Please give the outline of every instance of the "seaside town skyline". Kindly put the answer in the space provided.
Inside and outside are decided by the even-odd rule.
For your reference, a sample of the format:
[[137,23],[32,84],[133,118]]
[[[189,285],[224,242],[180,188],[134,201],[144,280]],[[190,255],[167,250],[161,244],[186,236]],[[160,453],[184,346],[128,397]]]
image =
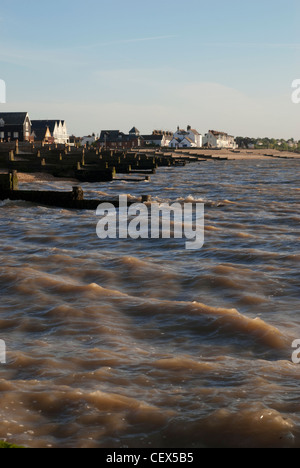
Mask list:
[[264,147],[269,148],[296,151],[300,151],[300,142],[291,137],[289,140],[269,138],[236,137],[223,131],[211,130],[203,134],[189,124],[185,129],[178,125],[175,131],[157,129],[147,134],[143,133],[134,125],[128,133],[117,130],[101,130],[98,134],[93,133],[83,136],[69,135],[66,121],[62,119],[32,120],[27,112],[0,112],[0,142],[11,142],[15,141],[48,144],[60,144],[74,146],[96,146],[100,148],[118,150],[123,149],[127,150],[144,147],[154,147],[179,149],[197,148],[236,149],[240,148],[257,149]]

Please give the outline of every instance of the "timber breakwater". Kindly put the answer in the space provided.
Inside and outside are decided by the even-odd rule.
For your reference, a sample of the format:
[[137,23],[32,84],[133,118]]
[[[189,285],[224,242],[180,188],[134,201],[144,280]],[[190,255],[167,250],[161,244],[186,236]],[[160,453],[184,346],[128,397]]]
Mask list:
[[[19,186],[17,172],[14,171],[7,174],[0,174],[0,200],[7,200],[24,201],[42,205],[68,209],[87,210],[96,210],[100,202],[98,199],[84,199],[84,193],[81,187],[74,186],[72,192],[52,191],[19,190]],[[119,206],[119,200],[113,200],[102,200],[101,202],[113,204],[117,209]],[[148,195],[145,195],[141,197],[141,202],[150,202],[152,198]]]
[[106,182],[114,180],[120,173],[124,178],[124,174],[129,175],[144,176],[140,180],[144,181],[150,174],[154,174],[157,168],[180,165],[185,165],[187,161],[179,158],[172,157],[172,154],[166,154],[153,150],[153,152],[128,151],[108,150],[93,148],[78,148],[62,145],[42,146],[38,147],[32,144],[15,142],[17,143],[6,143],[0,144],[0,169],[8,171],[15,171],[23,173],[44,173],[63,178],[72,178],[82,182]]

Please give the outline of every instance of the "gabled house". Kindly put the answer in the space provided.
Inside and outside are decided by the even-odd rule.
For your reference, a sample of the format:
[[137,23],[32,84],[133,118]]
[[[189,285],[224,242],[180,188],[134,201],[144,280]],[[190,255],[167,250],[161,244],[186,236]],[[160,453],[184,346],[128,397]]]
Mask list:
[[6,113],[0,112],[0,140],[7,141],[31,141],[31,122],[29,116],[27,112],[17,112],[13,113],[7,112]]
[[36,142],[41,142],[43,143],[50,144],[54,143],[54,139],[50,129],[50,125],[49,121],[39,120],[33,120],[32,123],[32,133]]
[[174,133],[173,138],[170,143],[169,146],[172,148],[189,148],[198,147],[198,148],[202,147],[203,139],[201,134],[190,126],[189,127],[188,125],[187,130],[181,129],[178,127],[176,132]]
[[143,143],[143,137],[141,137],[138,130],[134,127],[127,135],[123,133],[118,130],[105,130],[101,131],[100,138],[98,141],[98,146],[107,149],[131,149],[135,147],[141,147]]
[[168,147],[173,136],[173,133],[171,132],[156,130],[154,130],[152,134],[153,135],[143,135],[144,143],[147,146],[151,146]]
[[135,127],[134,127],[129,131],[129,135],[134,136],[138,136],[136,137],[140,136],[140,131]]
[[54,143],[57,144],[69,144],[69,137],[65,121],[61,120],[32,120],[32,132],[34,136],[36,141],[42,142],[50,144]]
[[204,146],[208,147],[217,148],[221,148],[236,149],[237,147],[234,136],[228,135],[227,133],[213,130],[209,130],[209,132],[205,135],[203,143],[204,143]]

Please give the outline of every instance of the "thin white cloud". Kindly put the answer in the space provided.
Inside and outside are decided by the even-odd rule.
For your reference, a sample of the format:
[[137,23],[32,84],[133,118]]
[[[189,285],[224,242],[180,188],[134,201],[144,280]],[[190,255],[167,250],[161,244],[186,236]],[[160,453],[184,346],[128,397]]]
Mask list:
[[277,48],[296,49],[300,49],[300,43],[255,43],[235,42],[225,42],[221,43],[202,43],[202,46],[209,47],[237,47],[241,48],[245,47],[250,48]]
[[165,35],[161,36],[156,36],[140,38],[120,39],[120,40],[95,43],[92,44],[80,45],[73,48],[67,49],[62,49],[65,50],[88,50],[100,47],[103,47],[113,45],[118,45],[130,43],[148,42],[151,41],[158,41],[170,39],[178,37],[177,35]]
[[[156,36],[140,38],[122,39],[114,41],[102,42],[84,45],[81,45],[68,48],[61,48],[57,50],[53,49],[49,50],[27,49],[21,47],[17,49],[11,47],[7,47],[3,43],[0,48],[0,61],[3,61],[15,64],[24,64],[28,65],[30,63],[47,63],[53,65],[69,66],[73,65],[78,66],[78,56],[72,56],[72,54],[97,48],[108,46],[119,45],[129,43],[136,43],[154,41],[160,41],[170,39],[177,37],[176,35],[165,35],[163,36]],[[83,55],[80,59],[80,64],[88,63],[87,58]]]

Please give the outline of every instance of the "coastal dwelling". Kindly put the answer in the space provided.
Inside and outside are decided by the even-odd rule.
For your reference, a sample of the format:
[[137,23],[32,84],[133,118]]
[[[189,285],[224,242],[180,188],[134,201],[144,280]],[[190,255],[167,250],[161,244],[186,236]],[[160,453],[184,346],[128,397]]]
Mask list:
[[168,145],[172,148],[194,148],[198,147],[198,148],[202,147],[203,142],[203,138],[201,134],[190,126],[189,127],[188,125],[187,130],[182,129],[181,130],[179,126],[174,134],[172,139]]
[[139,135],[140,137],[140,131],[135,127],[134,127],[129,131],[129,135],[138,137]]
[[31,121],[27,112],[17,112],[13,113],[9,112],[4,113],[0,112],[0,140],[8,142],[11,141],[32,141],[32,125]]
[[213,130],[209,130],[209,131],[205,136],[203,140],[203,145],[207,147],[217,148],[221,148],[236,149],[237,147],[234,136],[228,135],[227,133]]
[[128,133],[130,134],[125,134],[118,130],[101,130],[100,138],[97,143],[99,147],[107,149],[131,149],[135,147],[141,147],[143,143],[143,138],[135,127]]
[[151,146],[168,147],[173,137],[173,133],[171,132],[159,130],[154,130],[151,135],[143,135],[144,142],[145,146]]
[[53,144],[51,143],[60,144],[69,144],[69,136],[67,130],[66,124],[64,120],[32,120],[32,132],[36,141],[43,142],[47,144]]
[[40,142],[47,144],[51,144],[54,143],[54,139],[50,130],[50,126],[48,122],[49,121],[32,121],[32,133],[35,141]]
[[97,140],[97,138],[95,134],[91,135],[85,136],[81,138],[81,146],[86,146],[84,145],[90,146],[94,144]]

